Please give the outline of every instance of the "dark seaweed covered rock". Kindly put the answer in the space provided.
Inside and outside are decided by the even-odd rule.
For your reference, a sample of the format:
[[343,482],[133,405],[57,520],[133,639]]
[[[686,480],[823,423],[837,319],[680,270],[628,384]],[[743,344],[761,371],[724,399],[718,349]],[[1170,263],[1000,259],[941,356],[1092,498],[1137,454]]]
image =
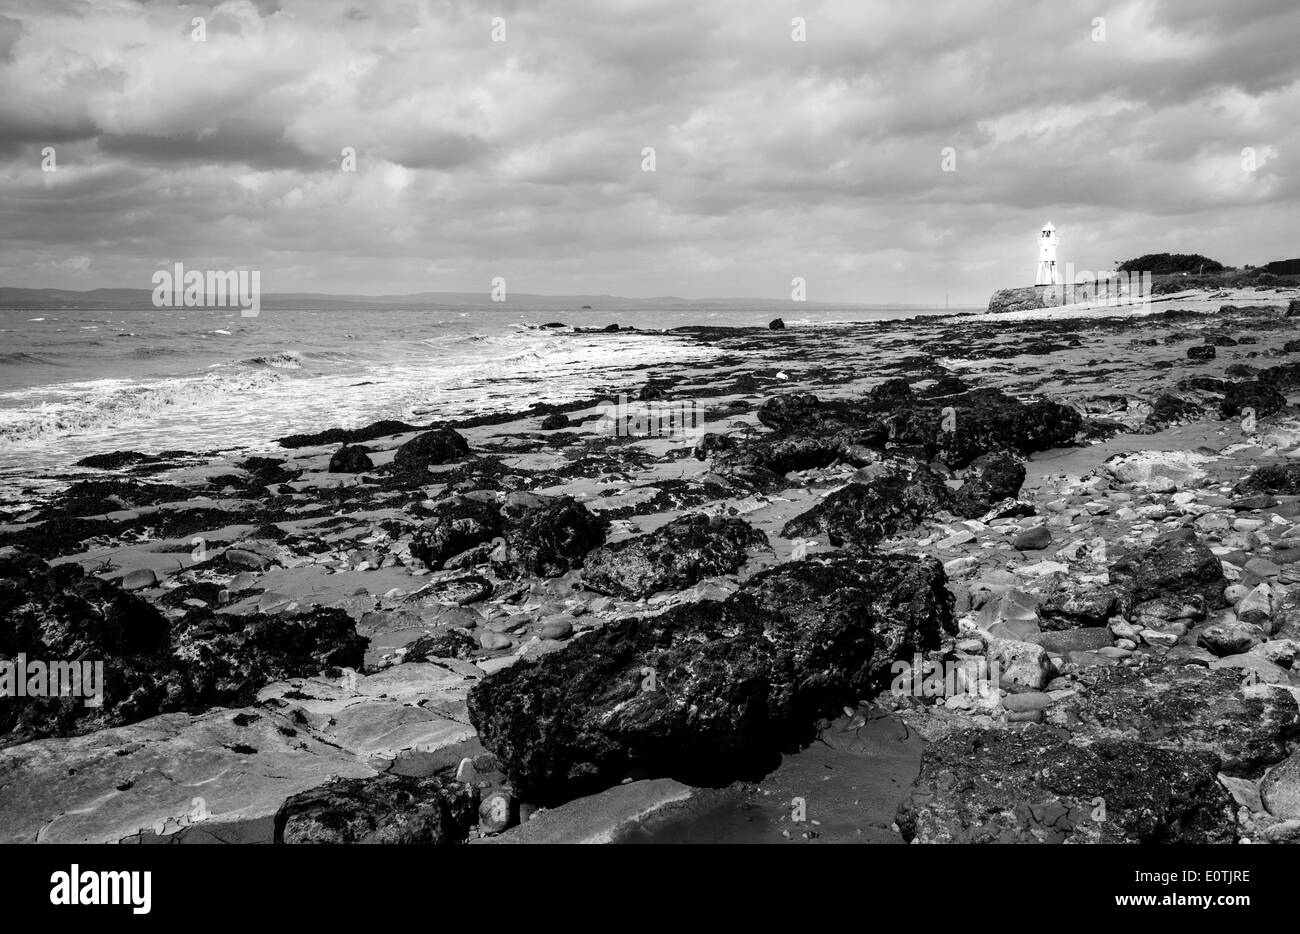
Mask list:
[[342,667],[361,668],[367,640],[358,634],[350,616],[343,609],[315,607],[305,613],[266,615],[256,613],[245,616],[201,613],[188,615],[174,624],[171,649],[183,685],[184,709],[200,709],[212,705],[235,706],[253,703],[257,691],[267,683],[295,677],[311,676]]
[[755,486],[774,485],[764,471],[779,475],[795,470],[825,467],[839,460],[860,466],[873,462],[886,449],[925,461],[939,459],[954,469],[965,467],[983,455],[1003,451],[1024,454],[1072,443],[1083,428],[1082,416],[1074,409],[1045,399],[1024,403],[995,389],[969,390],[955,377],[944,377],[921,396],[915,393],[906,379],[894,378],[874,387],[862,400],[823,399],[806,392],[770,397],[759,407],[759,421],[774,431],[770,435],[717,447],[717,471]]
[[1267,382],[1283,392],[1290,392],[1300,388],[1300,363],[1291,362],[1264,369],[1257,377],[1261,382]]
[[476,546],[487,543],[502,533],[502,520],[497,505],[476,499],[462,496],[454,496],[439,502],[432,507],[433,515],[426,519],[413,538],[410,548],[412,555],[432,569],[440,569],[446,560]]
[[762,424],[779,432],[825,436],[835,435],[847,429],[857,429],[857,437],[878,439],[877,443],[883,444],[886,430],[877,417],[858,402],[847,400],[823,400],[811,393],[794,393],[769,397],[759,408],[758,419]]
[[1178,422],[1198,418],[1203,414],[1203,405],[1196,400],[1168,392],[1163,392],[1154,399],[1151,405],[1151,410],[1146,417],[1144,424],[1152,430],[1162,430]]
[[665,398],[671,390],[673,384],[667,380],[657,379],[649,379],[642,387],[638,394],[638,401],[650,401]]
[[[758,416],[760,422],[773,430],[771,434],[721,447],[716,445],[718,470],[726,475],[744,478],[746,471],[767,471],[779,475],[794,471],[827,467],[840,459],[856,465],[867,462],[870,450],[883,448],[887,439],[887,430],[882,422],[857,403],[846,400],[822,400],[810,393],[794,393],[770,397],[759,407]],[[761,474],[756,478],[761,481],[768,479]]]
[[1213,345],[1207,344],[1193,346],[1188,348],[1186,354],[1188,359],[1196,361],[1205,361],[1215,359],[1217,351]]
[[825,571],[822,562],[796,562],[777,575],[761,576],[724,602],[707,601],[678,606],[657,617],[623,620],[593,631],[534,662],[522,662],[491,675],[470,689],[470,719],[511,780],[529,799],[548,804],[609,787],[633,770],[709,785],[764,773],[779,753],[812,739],[817,718],[860,698],[869,687],[877,653],[897,630],[914,633],[913,642],[954,626],[941,568],[936,562],[906,557],[888,558],[846,559],[853,572]]
[[889,427],[892,444],[921,450],[927,459],[938,458],[952,468],[965,467],[982,454],[1004,450],[1027,454],[1072,443],[1083,426],[1082,415],[1073,408],[1045,399],[1024,403],[996,389],[979,389],[933,401],[902,394],[874,401],[880,416]]
[[1294,495],[1300,494],[1300,464],[1289,464],[1261,466],[1252,471],[1249,476],[1235,485],[1232,492],[1236,495],[1245,495],[1261,493],[1271,494]]
[[471,785],[436,776],[422,778],[393,774],[385,774],[363,779],[337,779],[323,786],[290,796],[274,817],[274,842],[278,844],[449,844],[463,841],[477,820],[479,791]]
[[884,688],[890,682],[890,664],[938,645],[945,633],[954,634],[953,597],[944,585],[946,579],[938,560],[907,556],[874,554],[869,556],[839,555],[816,561],[788,562],[752,576],[732,600],[755,609],[774,609],[810,635],[822,631],[825,635],[814,662],[831,665],[833,654],[847,649],[835,643],[838,636],[854,631],[853,618],[864,616],[873,620],[873,657],[867,668],[868,692]]
[[558,497],[540,497],[516,510],[507,506],[504,512],[507,520],[503,553],[494,555],[493,560],[505,574],[529,574],[544,577],[559,576],[580,567],[588,552],[604,543],[609,521],[594,514],[570,496]]
[[422,662],[437,658],[446,658],[467,659],[476,654],[480,647],[478,642],[470,636],[456,630],[447,629],[439,632],[423,635],[407,647],[403,657],[403,662]]
[[1173,751],[1130,740],[1104,740],[1085,746],[1072,744],[1064,731],[1034,726],[1019,732],[962,730],[925,747],[919,776],[899,810],[898,825],[906,841],[928,843],[1235,843],[1236,831],[1232,798],[1217,779],[1218,759],[1210,753]]
[[1062,574],[1052,579],[1038,607],[1038,614],[1042,628],[1049,631],[1102,626],[1116,613],[1119,605],[1119,595],[1116,589],[1108,585],[1081,580]]
[[1246,685],[1239,670],[1226,669],[1210,670],[1201,666],[1154,662],[1138,666],[1089,667],[1076,675],[1078,693],[1052,705],[1047,720],[1068,730],[1082,741],[1131,739],[1178,751],[1211,753],[1221,762],[1220,769],[1228,774],[1256,776],[1267,766],[1285,758],[1300,731],[1296,699],[1287,689],[1264,684]]
[[392,468],[397,473],[418,478],[423,477],[429,466],[441,465],[465,456],[469,453],[469,447],[463,436],[451,428],[440,428],[419,435],[401,445],[395,453]]
[[856,460],[851,448],[855,446],[878,446],[883,440],[883,432],[859,432],[855,429],[844,429],[828,435],[805,434],[794,432],[775,433],[722,449],[715,446],[715,470],[728,476],[742,475],[745,470],[761,470],[781,475],[794,471],[824,468],[841,459]]
[[12,545],[43,558],[51,558],[81,551],[80,544],[90,538],[113,533],[118,527],[116,523],[103,519],[58,516],[9,532],[0,532],[0,545]]
[[1202,599],[1207,607],[1220,607],[1224,605],[1223,591],[1227,585],[1219,557],[1189,529],[1180,529],[1160,536],[1148,547],[1123,556],[1109,568],[1109,581],[1123,592],[1123,602],[1128,612],[1143,602],[1161,598]]
[[151,455],[129,450],[124,450],[88,456],[77,461],[75,466],[106,470],[116,470],[148,462],[154,459]]
[[951,493],[942,480],[925,466],[903,462],[893,462],[868,469],[869,477],[855,481],[825,497],[811,509],[786,522],[781,534],[787,538],[826,534],[833,545],[847,544],[859,548],[871,548],[882,539],[913,527],[949,505]]
[[356,473],[372,469],[374,465],[367,448],[357,445],[349,445],[345,444],[332,455],[328,467],[328,472],[335,473]]
[[314,433],[290,435],[277,440],[281,446],[287,448],[298,448],[328,444],[357,444],[388,436],[422,430],[418,427],[398,420],[382,420],[358,429],[346,429],[336,428]]
[[585,559],[583,580],[596,589],[629,597],[644,597],[662,590],[687,588],[709,576],[733,573],[745,562],[748,549],[768,545],[766,536],[739,518],[711,518],[702,514],[690,514],[673,520],[651,533],[597,548]]
[[194,494],[190,490],[170,484],[144,483],[129,479],[80,480],[73,483],[40,512],[40,518],[64,516],[92,516],[167,502],[186,500]]
[[1261,417],[1273,414],[1281,410],[1286,403],[1286,397],[1271,384],[1257,380],[1250,380],[1237,383],[1231,383],[1226,386],[1224,397],[1220,405],[1220,416],[1225,419],[1237,416],[1246,408],[1253,408],[1257,417]]
[[0,657],[12,660],[21,654],[30,660],[103,662],[103,704],[87,707],[82,697],[10,697],[0,704],[0,735],[15,739],[71,734],[130,723],[170,711],[202,711],[214,705],[248,705],[265,683],[290,677],[310,676],[338,666],[361,667],[366,643],[343,610],[322,608],[300,616],[212,615],[206,610],[194,611],[172,625],[150,604],[113,583],[83,574],[78,565],[66,564],[51,568],[34,556],[20,553],[0,558],[0,615],[7,623],[0,631]]
[[967,518],[976,518],[985,514],[996,504],[1004,500],[1016,498],[1026,476],[1026,468],[1020,459],[1006,452],[993,452],[979,456],[961,473],[962,485],[953,495],[949,510],[956,515]]
[[6,697],[0,700],[0,735],[8,739],[29,739],[52,735],[64,735],[103,725],[113,725],[152,715],[167,697],[157,683],[166,665],[170,627],[164,617],[146,601],[110,583],[84,574],[78,565],[66,564],[51,568],[34,555],[19,553],[0,560],[0,658],[15,662],[20,654],[30,661],[103,663],[103,705],[88,708],[83,697]]
[[254,456],[246,459],[236,465],[248,472],[249,476],[246,482],[249,487],[259,487],[288,482],[298,478],[301,474],[301,470],[292,470],[284,466],[285,462],[279,459],[259,456]]

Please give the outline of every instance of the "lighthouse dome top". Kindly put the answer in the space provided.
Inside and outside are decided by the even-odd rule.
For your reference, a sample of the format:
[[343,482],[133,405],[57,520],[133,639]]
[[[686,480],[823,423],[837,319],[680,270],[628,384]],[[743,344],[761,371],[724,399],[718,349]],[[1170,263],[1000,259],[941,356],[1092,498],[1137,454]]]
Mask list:
[[1045,232],[1054,232],[1055,228],[1053,224],[1049,221],[1043,226],[1042,231]]

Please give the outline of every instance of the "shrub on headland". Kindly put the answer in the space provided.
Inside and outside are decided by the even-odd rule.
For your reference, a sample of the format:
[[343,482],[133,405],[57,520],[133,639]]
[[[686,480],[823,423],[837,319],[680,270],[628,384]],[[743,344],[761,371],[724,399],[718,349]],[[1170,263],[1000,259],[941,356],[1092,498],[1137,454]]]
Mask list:
[[1199,254],[1185,254],[1153,253],[1120,263],[1117,267],[1118,272],[1150,273],[1154,276],[1161,275],[1192,273],[1197,274],[1222,272],[1226,269],[1222,264]]

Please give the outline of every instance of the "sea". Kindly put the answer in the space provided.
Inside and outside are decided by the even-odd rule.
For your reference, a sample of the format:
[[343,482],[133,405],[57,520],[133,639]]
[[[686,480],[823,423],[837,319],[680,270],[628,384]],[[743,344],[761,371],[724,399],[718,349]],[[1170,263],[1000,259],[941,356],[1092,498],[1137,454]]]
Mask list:
[[[766,327],[774,308],[742,303],[706,302],[611,309],[490,309],[479,307],[262,310],[257,317],[243,317],[237,308],[0,310],[0,492],[66,469],[86,455],[118,450],[258,453],[275,450],[277,437],[333,427],[356,428],[382,418],[421,423],[522,410],[537,402],[561,403],[644,382],[655,366],[705,361],[719,351],[670,331],[681,326]],[[789,328],[943,314],[944,308],[804,304],[782,317]],[[638,330],[598,335],[575,332],[576,328],[602,328],[612,323]]]

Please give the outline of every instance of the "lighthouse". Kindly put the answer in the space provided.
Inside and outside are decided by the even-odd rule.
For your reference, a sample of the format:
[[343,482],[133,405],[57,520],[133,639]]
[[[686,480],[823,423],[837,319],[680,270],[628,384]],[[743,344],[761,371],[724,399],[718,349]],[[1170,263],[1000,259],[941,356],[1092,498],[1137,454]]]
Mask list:
[[1035,285],[1061,285],[1057,267],[1057,251],[1058,239],[1055,228],[1049,220],[1040,231],[1037,269]]

